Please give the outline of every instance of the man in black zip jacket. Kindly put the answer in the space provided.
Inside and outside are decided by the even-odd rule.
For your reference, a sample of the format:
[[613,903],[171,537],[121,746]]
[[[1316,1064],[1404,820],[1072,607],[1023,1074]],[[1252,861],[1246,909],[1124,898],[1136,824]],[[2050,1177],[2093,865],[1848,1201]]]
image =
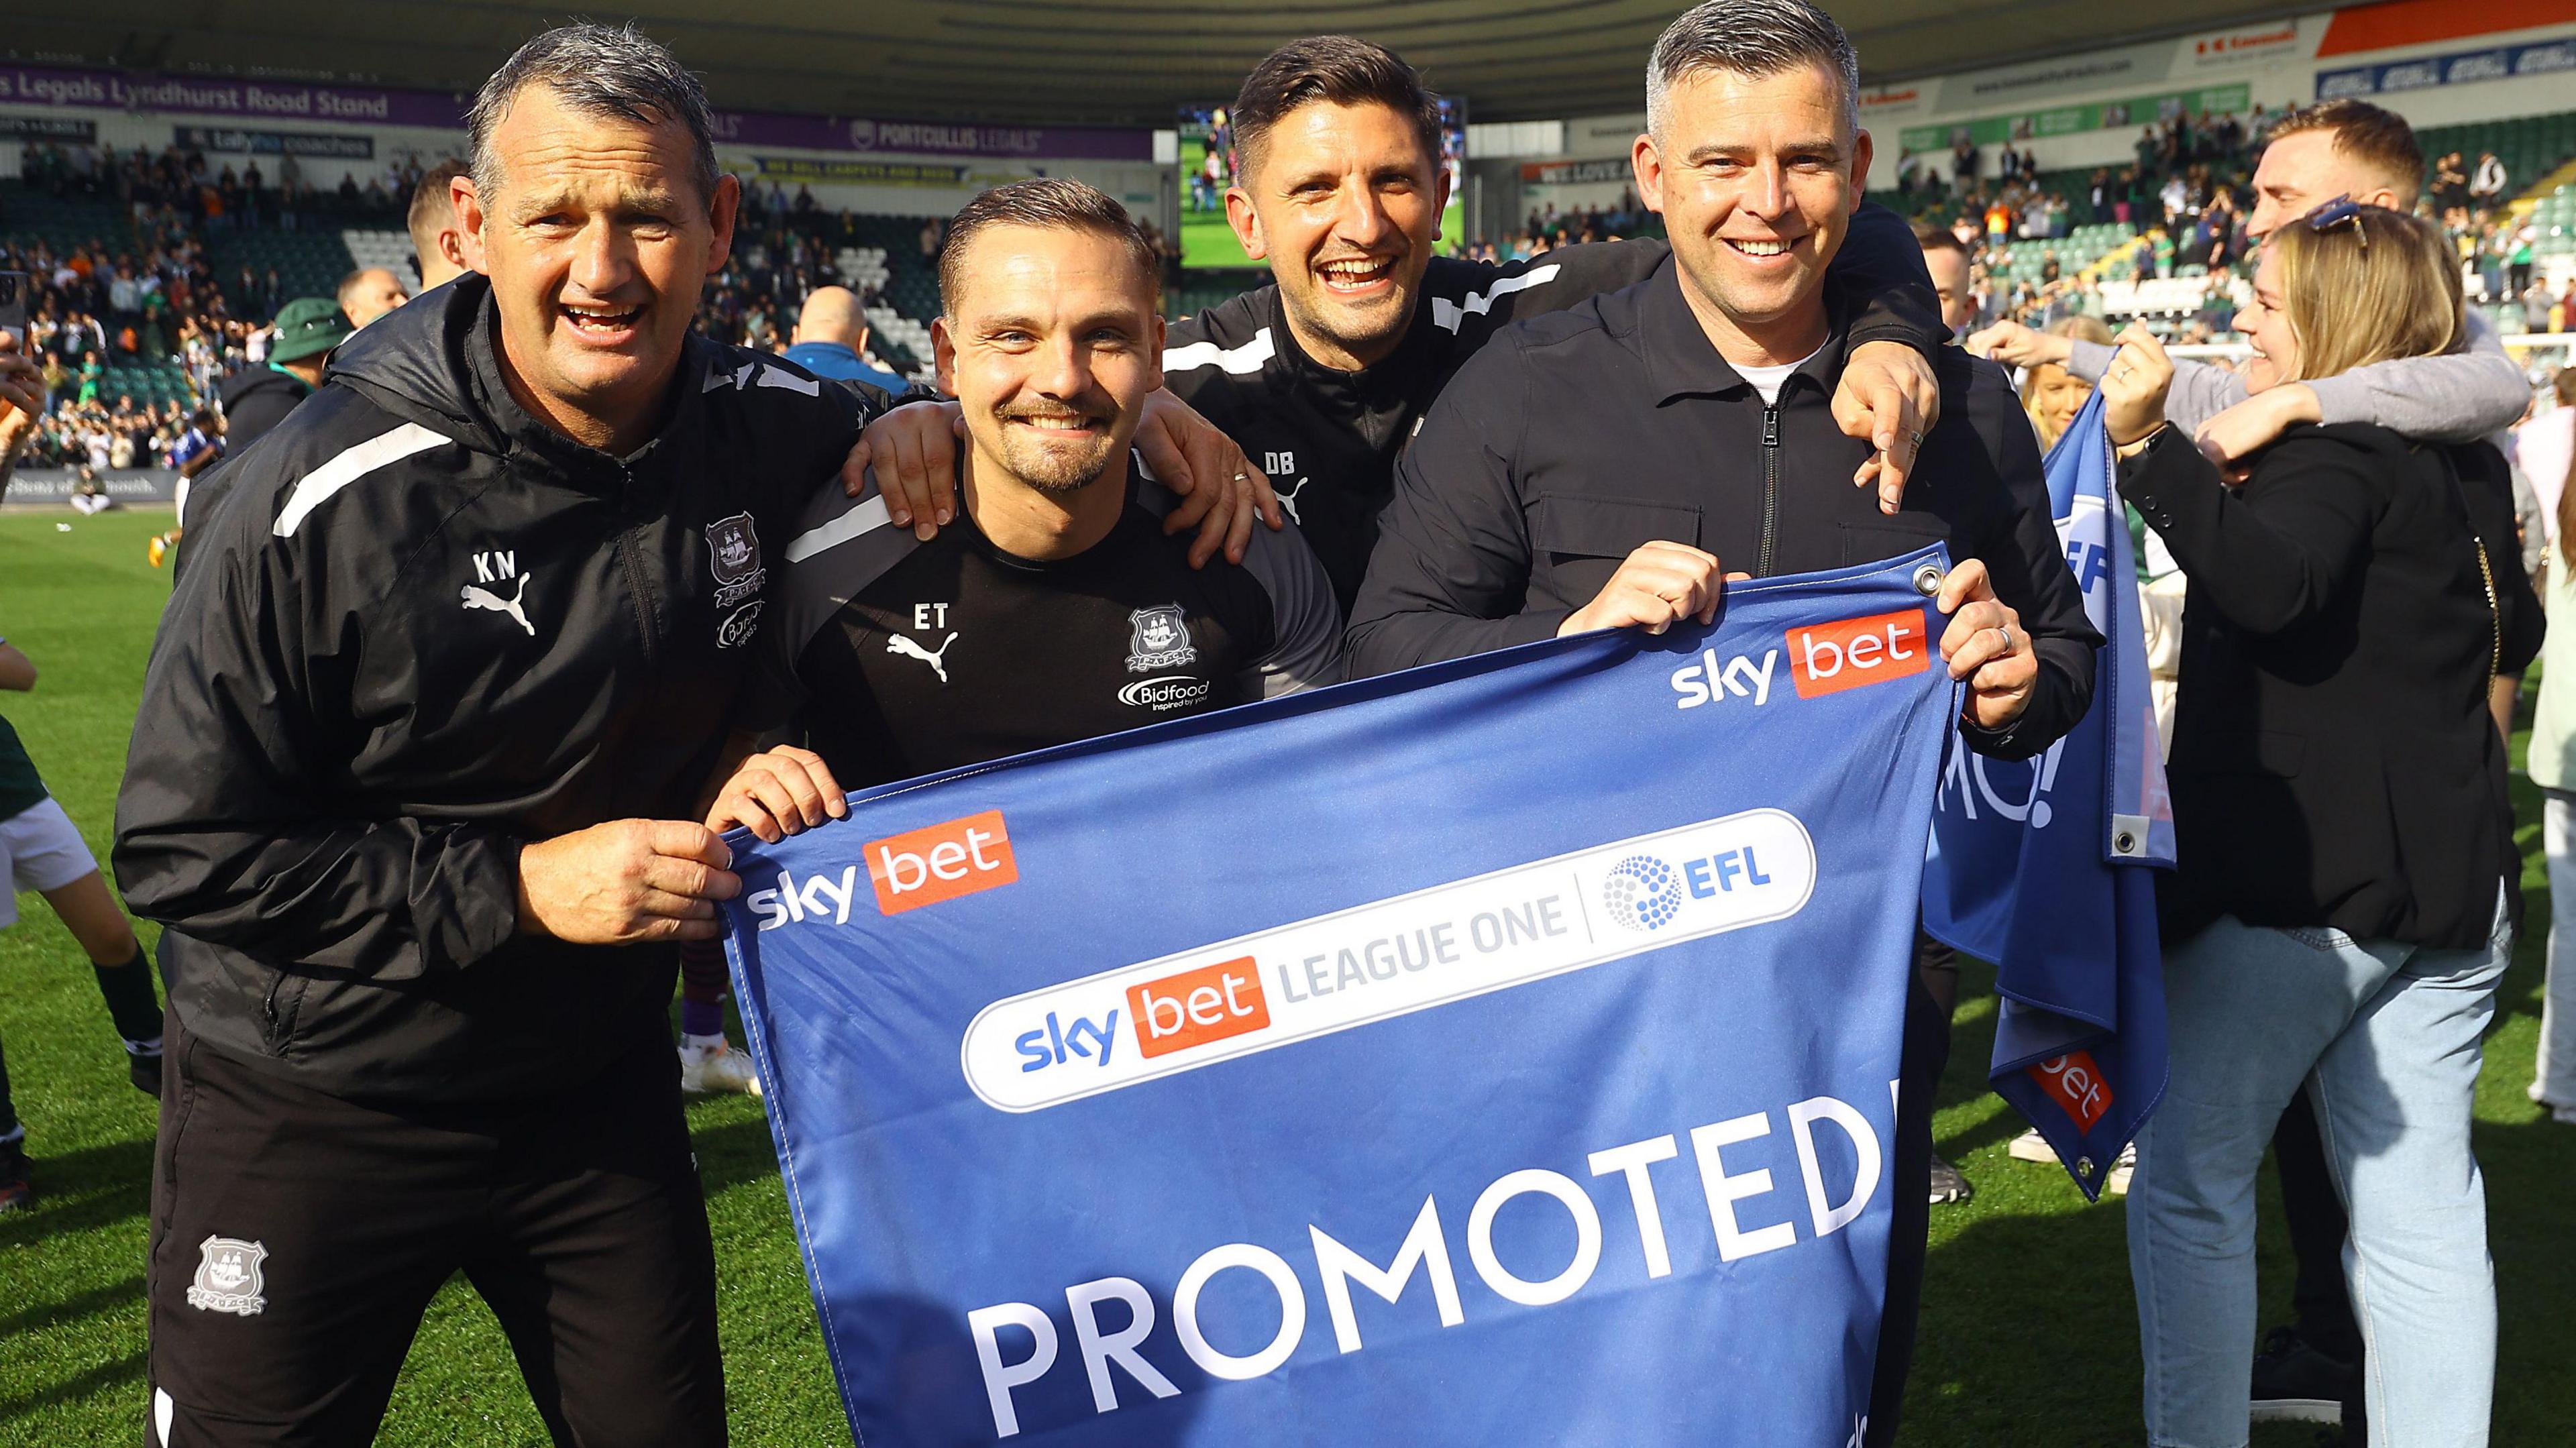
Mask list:
[[[1839,430],[1827,404],[1850,342],[1850,318],[1823,283],[1870,165],[1870,140],[1857,124],[1857,61],[1840,27],[1805,0],[1709,0],[1678,19],[1657,45],[1649,73],[1649,132],[1636,143],[1641,192],[1668,217],[1676,264],[1639,285],[1510,329],[1458,372],[1405,454],[1347,640],[1353,673],[1372,674],[1573,632],[1714,617],[1724,570],[1767,576],[1878,561],[1944,540],[1956,561],[1937,602],[1952,617],[1938,649],[1967,693],[1960,729],[1967,746],[1996,757],[2031,757],[2063,735],[2088,708],[2099,642],[2056,540],[2037,443],[1998,367],[1943,349],[1941,419],[1926,439],[1901,511],[1885,515],[1848,482],[1869,447]],[[1946,1020],[1917,978],[1909,997],[1890,1185],[1894,1211],[1886,1298],[1864,1444],[1893,1442],[1911,1350],[1928,1224],[1931,1097],[1947,1055]]]
[[714,936],[714,903],[739,888],[720,840],[694,823],[760,623],[765,582],[801,509],[882,401],[689,331],[703,278],[724,263],[737,183],[715,175],[703,92],[667,52],[634,32],[583,25],[536,37],[487,82],[470,113],[476,197],[462,212],[487,266],[374,325],[342,349],[328,383],[228,472],[228,501],[204,525],[153,652],[119,809],[118,877],[135,909],[162,922],[174,1024],[156,1163],[149,1272],[154,1444],[362,1442],[372,1437],[423,1307],[461,1269],[494,1308],[556,1442],[702,1445],[725,1437],[711,1243],[682,1115],[668,1017],[675,940]]
[[[1448,182],[1441,163],[1439,103],[1404,60],[1362,39],[1324,35],[1286,43],[1253,67],[1231,109],[1238,183],[1227,191],[1228,218],[1252,256],[1266,261],[1273,281],[1170,326],[1165,387],[1148,416],[1196,412],[1225,432],[1263,472],[1326,569],[1346,614],[1358,593],[1399,456],[1454,373],[1511,322],[1566,308],[1670,269],[1667,244],[1651,238],[1571,246],[1503,267],[1434,255]],[[1873,205],[1854,218],[1849,240],[1832,262],[1831,288],[1852,307],[1851,360],[1834,389],[1838,424],[1872,445],[1851,477],[1893,501],[1938,406],[1930,358],[1949,337],[1910,226]],[[938,411],[906,409],[871,427],[843,482],[855,496],[867,460],[898,524],[952,509],[953,443]]]

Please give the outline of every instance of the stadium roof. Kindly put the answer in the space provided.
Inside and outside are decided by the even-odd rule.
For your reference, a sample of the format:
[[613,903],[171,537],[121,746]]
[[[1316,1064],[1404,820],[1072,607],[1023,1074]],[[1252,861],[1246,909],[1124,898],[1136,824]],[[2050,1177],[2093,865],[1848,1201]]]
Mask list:
[[[1317,0],[1294,4],[1193,0],[781,0],[708,7],[656,0],[637,17],[706,77],[718,106],[837,115],[1030,122],[1168,124],[1180,105],[1228,101],[1250,62],[1286,38],[1335,30],[1359,34],[1396,49],[1481,120],[1540,119],[1640,109],[1643,55],[1680,0]],[[467,90],[520,40],[566,11],[512,0],[221,0],[183,5],[166,0],[85,0],[84,4],[19,6],[7,42],[18,61],[62,60],[145,69]],[[1830,0],[1876,82],[1975,68],[2286,13],[2282,6],[2237,0],[2166,0],[2153,8],[2151,29],[2106,30],[2099,0]]]

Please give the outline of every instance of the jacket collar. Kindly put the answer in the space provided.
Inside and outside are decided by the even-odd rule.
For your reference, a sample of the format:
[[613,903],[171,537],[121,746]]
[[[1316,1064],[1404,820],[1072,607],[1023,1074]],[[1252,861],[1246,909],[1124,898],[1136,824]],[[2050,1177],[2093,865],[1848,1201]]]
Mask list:
[[1379,362],[1355,371],[1336,370],[1314,359],[1300,346],[1287,319],[1284,292],[1272,282],[1269,309],[1274,351],[1285,362],[1294,387],[1312,397],[1359,408],[1403,402],[1433,378],[1434,323],[1426,273],[1413,315],[1398,346]]
[[[1659,404],[1682,396],[1723,395],[1738,388],[1750,392],[1751,384],[1716,350],[1682,292],[1677,263],[1658,269],[1650,279],[1631,293],[1637,343]],[[1795,370],[1782,392],[1784,400],[1802,377],[1810,380],[1829,398],[1842,370],[1847,321],[1830,285],[1823,289],[1829,330],[1823,346]]]
[[460,350],[476,405],[505,441],[507,455],[518,461],[538,461],[575,484],[595,487],[615,481],[622,473],[639,471],[652,455],[671,451],[680,435],[697,425],[710,366],[717,362],[716,349],[693,330],[684,338],[682,356],[664,403],[664,416],[654,436],[633,452],[621,458],[570,439],[526,411],[509,391],[498,361],[497,308],[487,289]]

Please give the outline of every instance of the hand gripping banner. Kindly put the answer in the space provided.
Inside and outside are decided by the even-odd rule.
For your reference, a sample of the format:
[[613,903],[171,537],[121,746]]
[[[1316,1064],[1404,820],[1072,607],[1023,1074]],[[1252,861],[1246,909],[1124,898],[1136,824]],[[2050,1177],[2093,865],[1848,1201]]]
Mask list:
[[1888,1248],[1890,1181],[1894,1081],[1931,796],[1957,699],[1935,652],[1937,553],[1883,565],[1733,587],[1719,627],[1548,641],[857,795],[851,816],[773,846],[731,836],[746,893],[727,907],[728,949],[831,1359],[860,1443],[1121,1445],[1618,1443],[1844,1448],[1861,1440]]

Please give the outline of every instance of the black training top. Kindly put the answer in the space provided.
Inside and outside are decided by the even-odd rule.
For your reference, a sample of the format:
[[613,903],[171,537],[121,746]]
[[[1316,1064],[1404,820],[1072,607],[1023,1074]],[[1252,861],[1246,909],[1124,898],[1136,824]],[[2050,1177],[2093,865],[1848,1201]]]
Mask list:
[[2008,383],[1997,365],[1945,347],[1936,364],[1942,403],[1897,515],[1881,515],[1875,491],[1852,482],[1871,445],[1843,435],[1830,410],[1850,331],[1835,308],[1828,341],[1784,379],[1774,405],[1715,351],[1668,269],[1646,283],[1510,329],[1459,373],[1407,452],[1348,638],[1354,675],[1374,674],[1546,637],[1599,593],[1633,550],[1652,539],[1691,545],[1716,554],[1726,570],[1769,576],[1876,562],[1943,541],[1954,560],[1983,559],[1998,595],[2032,637],[2041,677],[2026,713],[2006,732],[1964,731],[1970,746],[1999,758],[2035,755],[2072,727],[2089,707],[2099,635],[2092,629],[2054,528],[2040,452]]
[[[1229,434],[1265,472],[1333,582],[1341,609],[1349,614],[1376,539],[1380,512],[1392,496],[1394,462],[1454,373],[1512,322],[1555,312],[1669,271],[1670,250],[1660,238],[1568,246],[1504,265],[1434,257],[1423,274],[1420,300],[1406,335],[1392,354],[1360,372],[1337,371],[1304,355],[1287,324],[1276,284],[1262,286],[1171,326],[1162,365],[1169,389]],[[1931,356],[1949,337],[1909,224],[1877,205],[1862,206],[1827,273],[1829,290],[1850,307],[1852,344],[1893,340]]]
[[1187,537],[1166,536],[1161,522],[1174,501],[1131,456],[1128,506],[1104,540],[1072,558],[1036,561],[1004,553],[964,514],[927,544],[891,525],[873,483],[856,501],[827,489],[788,548],[780,617],[767,629],[758,727],[801,721],[806,739],[847,789],[913,777],[1329,683],[1338,678],[1341,620],[1328,581],[1297,531],[1257,530],[1243,566],[1189,567]]

